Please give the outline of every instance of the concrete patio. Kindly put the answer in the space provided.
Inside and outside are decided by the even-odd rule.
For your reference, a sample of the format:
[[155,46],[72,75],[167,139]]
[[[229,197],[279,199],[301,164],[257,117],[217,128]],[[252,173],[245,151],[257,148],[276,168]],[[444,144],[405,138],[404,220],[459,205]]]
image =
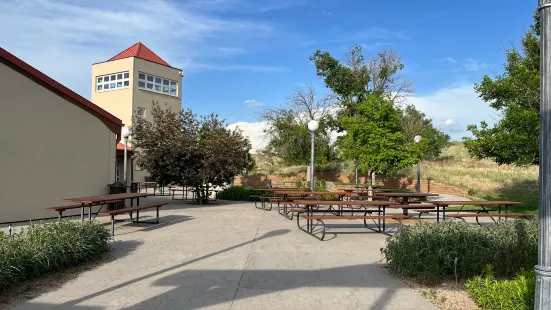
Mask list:
[[331,229],[337,235],[328,235],[328,241],[321,242],[299,230],[295,222],[284,218],[275,211],[263,211],[256,209],[252,203],[237,203],[221,202],[207,206],[191,205],[165,197],[149,197],[143,203],[165,200],[171,204],[161,209],[161,225],[118,223],[112,252],[116,259],[84,273],[58,290],[50,292],[21,305],[17,309],[288,309],[437,309],[431,303],[377,266],[375,262],[381,259],[380,248],[384,246],[386,235],[366,230],[361,220]]

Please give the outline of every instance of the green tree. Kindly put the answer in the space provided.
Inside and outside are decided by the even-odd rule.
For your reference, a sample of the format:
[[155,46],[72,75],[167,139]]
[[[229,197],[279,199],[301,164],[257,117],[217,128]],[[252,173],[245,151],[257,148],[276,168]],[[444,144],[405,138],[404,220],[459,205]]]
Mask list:
[[133,141],[136,163],[150,172],[152,177],[162,185],[175,183],[196,188],[197,203],[202,204],[207,203],[213,186],[223,186],[229,184],[237,174],[242,172],[246,164],[246,153],[250,148],[249,142],[242,134],[240,130],[228,130],[225,121],[219,119],[216,114],[199,117],[190,110],[185,110],[177,112],[162,108],[156,103],[151,110],[152,121],[142,118],[134,118]]
[[[411,80],[400,74],[404,67],[400,57],[391,50],[386,50],[380,53],[373,59],[365,60],[361,46],[354,46],[346,52],[346,59],[342,62],[336,59],[327,52],[318,50],[309,59],[314,62],[318,76],[323,78],[326,86],[336,94],[341,108],[338,115],[354,116],[358,111],[358,105],[366,101],[369,95],[380,96],[395,103],[401,103],[414,92]],[[338,119],[334,125],[340,130]]]
[[427,119],[425,114],[418,110],[412,105],[407,105],[403,112],[403,116],[401,120],[402,131],[407,142],[408,141],[413,141],[415,136],[419,134],[422,138],[422,141],[426,141],[424,150],[422,148],[423,159],[434,159],[439,157],[443,148],[449,145],[450,136],[442,132],[433,126],[431,119]]
[[421,155],[421,150],[427,142],[416,145],[406,139],[401,127],[402,111],[390,101],[379,96],[372,95],[367,97],[366,101],[358,104],[357,109],[357,115],[341,117],[342,127],[347,133],[343,136],[339,137],[337,141],[344,158],[357,161],[357,166],[360,171],[371,174],[375,172],[387,175],[405,167],[410,166],[418,161]]
[[344,158],[353,161],[357,169],[362,172],[369,172],[373,179],[375,172],[386,174],[411,164],[417,156],[412,153],[408,153],[412,147],[413,140],[406,140],[401,130],[401,110],[394,105],[402,102],[413,93],[412,81],[400,74],[404,67],[400,57],[391,50],[387,50],[380,53],[374,58],[367,60],[363,57],[362,46],[356,46],[347,51],[345,61],[339,61],[327,52],[318,50],[309,58],[316,66],[317,75],[323,78],[326,86],[334,92],[339,103],[339,109],[335,117],[329,123],[333,129],[347,134],[338,138],[338,144]]
[[276,108],[265,108],[261,114],[260,119],[268,124],[264,132],[269,141],[264,153],[276,156],[282,159],[285,164],[296,165],[309,164],[311,148],[311,134],[308,129],[307,125],[310,120],[317,120],[320,125],[315,137],[315,161],[319,164],[323,164],[336,159],[336,152],[330,140],[328,122],[329,110],[331,103],[331,98],[326,96],[319,100],[317,100],[312,86],[304,89],[298,89],[288,98],[285,106]]
[[504,73],[491,78],[485,74],[481,83],[475,85],[475,89],[481,98],[485,101],[500,114],[501,118],[492,128],[485,122],[481,122],[480,127],[476,125],[469,125],[468,130],[472,131],[472,137],[464,137],[465,145],[471,156],[479,159],[490,158],[499,164],[515,164],[520,165],[539,164],[539,123],[540,73],[539,14],[535,13],[535,22],[525,34],[521,41],[521,50],[514,47],[506,50],[506,61]]

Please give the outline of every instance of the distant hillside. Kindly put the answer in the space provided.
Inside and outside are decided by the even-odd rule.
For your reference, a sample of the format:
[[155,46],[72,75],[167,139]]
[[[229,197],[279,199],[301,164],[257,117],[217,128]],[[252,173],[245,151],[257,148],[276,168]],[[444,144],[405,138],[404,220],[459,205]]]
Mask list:
[[[487,199],[513,200],[525,202],[531,211],[536,210],[538,203],[538,166],[520,167],[508,165],[499,165],[489,160],[478,160],[470,158],[466,149],[461,142],[456,142],[443,151],[440,159],[433,161],[421,161],[421,174],[423,179],[430,178],[435,181],[468,190],[470,195],[478,198]],[[416,166],[399,172],[399,176],[416,177]]]

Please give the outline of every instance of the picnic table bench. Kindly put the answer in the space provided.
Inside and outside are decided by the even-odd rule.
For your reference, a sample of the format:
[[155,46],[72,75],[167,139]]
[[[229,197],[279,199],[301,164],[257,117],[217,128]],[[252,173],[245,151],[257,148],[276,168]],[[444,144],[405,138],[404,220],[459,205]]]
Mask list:
[[[316,200],[296,200],[293,202],[299,205],[304,205],[304,208],[290,210],[290,212],[297,213],[297,226],[302,230],[319,239],[324,240],[326,229],[324,220],[363,220],[365,228],[369,228],[367,220],[372,220],[378,228],[378,232],[383,232],[386,228],[386,220],[389,219],[397,220],[401,224],[401,220],[409,218],[408,216],[402,215],[386,214],[386,208],[399,208],[400,204],[396,202],[384,201],[338,201]],[[303,217],[307,222],[305,230],[300,224],[300,217],[298,214],[303,214]],[[314,228],[321,224],[321,236],[319,237],[314,232]],[[354,215],[354,212],[359,212],[353,208],[361,208],[364,215]],[[319,206],[327,206],[327,209],[320,209]],[[321,215],[314,215],[314,213],[324,213]],[[350,215],[343,214],[350,211]],[[314,226],[313,221],[318,221]],[[328,216],[327,213],[333,213]],[[346,207],[350,210],[345,210]]]
[[[436,207],[434,209],[421,211],[420,214],[425,213],[436,212],[437,216],[437,223],[440,219],[440,213],[442,213],[442,221],[447,217],[454,218],[465,218],[474,217],[480,226],[479,218],[490,218],[495,222],[494,217],[502,218],[526,218],[534,216],[532,215],[517,213],[509,213],[509,207],[522,204],[522,202],[504,201],[433,201],[428,202]],[[461,206],[460,210],[451,210],[447,212],[458,212],[455,214],[447,214],[445,210],[451,206]],[[475,209],[464,209],[464,206],[479,207]],[[487,208],[492,205],[495,208]],[[501,214],[504,208],[505,214]],[[496,214],[489,213],[498,211]]]
[[[114,236],[115,222],[115,216],[125,213],[136,211],[136,221],[131,217],[132,222],[137,223],[155,224],[159,224],[159,208],[169,203],[163,202],[161,203],[155,203],[143,205],[114,210],[99,212],[100,216],[101,215],[111,216],[111,235]],[[156,208],[156,221],[153,222],[149,221],[139,221],[139,210],[149,209],[151,208]]]

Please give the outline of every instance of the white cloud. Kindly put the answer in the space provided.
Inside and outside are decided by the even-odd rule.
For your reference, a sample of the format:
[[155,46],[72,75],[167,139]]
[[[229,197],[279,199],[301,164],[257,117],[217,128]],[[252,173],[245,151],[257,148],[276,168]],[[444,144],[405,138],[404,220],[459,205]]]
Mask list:
[[445,60],[451,63],[456,63],[457,61],[456,59],[449,57],[443,59],[445,59]]
[[252,148],[252,152],[254,153],[265,148],[269,142],[265,136],[264,131],[268,125],[267,122],[239,122],[228,125],[228,128],[231,129],[240,128],[245,136],[248,137],[251,142]]
[[[234,64],[212,65],[213,61],[219,63],[232,55],[246,53],[250,48],[250,40],[271,39],[275,34],[274,26],[267,22],[237,18],[222,18],[206,6],[199,8],[193,7],[189,2],[179,3],[165,0],[73,1],[33,0],[20,0],[16,1],[0,1],[0,45],[12,53],[86,97],[90,95],[91,67],[93,63],[105,61],[122,50],[139,41],[145,44],[173,66],[185,69],[244,70],[275,72],[277,68],[262,65]],[[245,0],[240,3],[251,2]]]
[[248,99],[250,100],[245,100],[244,103],[245,107],[255,107],[261,106],[265,105],[261,102],[254,99]]
[[187,67],[191,68],[195,68],[207,70],[220,71],[245,71],[268,72],[273,72],[271,73],[282,72],[286,70],[283,68],[271,66],[264,66],[242,65],[222,65],[210,64],[196,63],[192,63]]
[[463,64],[463,68],[462,69],[469,72],[476,72],[480,70],[488,68],[489,66],[487,63],[483,62],[470,58],[467,59],[466,58]]
[[485,102],[478,97],[471,84],[458,84],[440,89],[428,95],[422,96],[414,96],[408,99],[406,103],[415,105],[420,110],[426,114],[428,118],[433,119],[433,123],[451,136],[455,140],[459,140],[465,136],[470,136],[470,132],[466,130],[467,125],[472,124],[478,124],[484,120],[490,125],[494,124],[498,117],[494,109],[490,108],[488,103]]

